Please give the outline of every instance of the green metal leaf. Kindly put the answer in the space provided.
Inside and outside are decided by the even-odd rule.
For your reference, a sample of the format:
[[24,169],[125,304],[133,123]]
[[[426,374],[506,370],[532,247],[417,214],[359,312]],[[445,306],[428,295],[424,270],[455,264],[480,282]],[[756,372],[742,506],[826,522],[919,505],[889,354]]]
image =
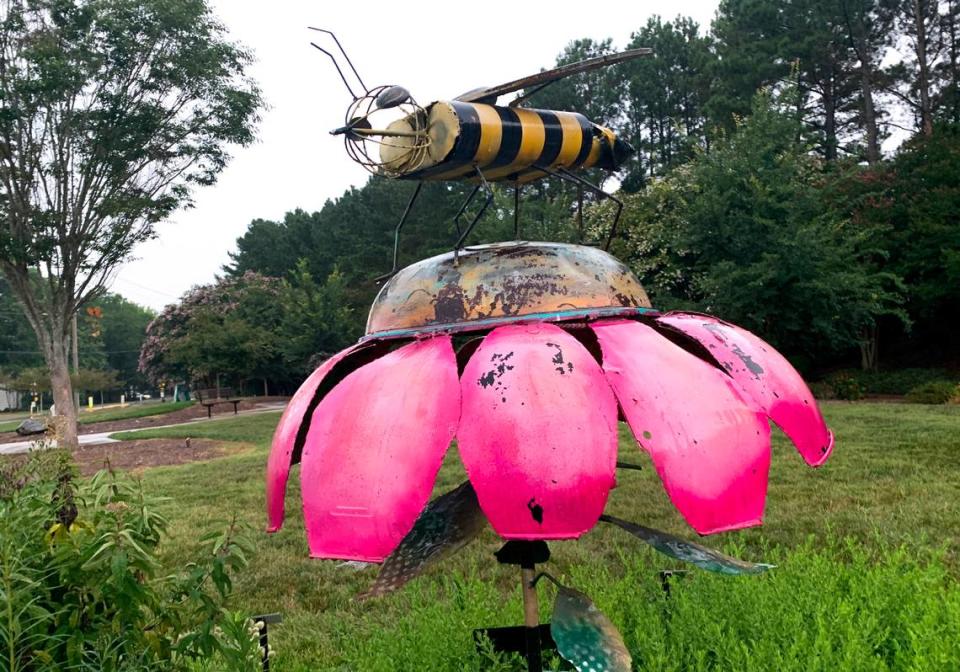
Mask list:
[[595,605],[587,596],[579,591],[558,585],[558,592],[551,620],[550,630],[558,651],[563,658],[575,666],[578,672],[631,672],[631,657],[617,628]]
[[417,519],[413,527],[382,565],[374,584],[360,599],[379,596],[395,591],[422,573],[431,565],[453,554],[474,539],[486,525],[486,519],[480,508],[475,491],[469,482],[464,482],[455,489],[431,501]]
[[691,563],[707,571],[729,575],[760,574],[776,566],[775,565],[760,563],[753,563],[735,558],[693,542],[687,541],[675,536],[607,515],[602,515],[601,519],[621,528],[650,545],[659,552],[676,559]]

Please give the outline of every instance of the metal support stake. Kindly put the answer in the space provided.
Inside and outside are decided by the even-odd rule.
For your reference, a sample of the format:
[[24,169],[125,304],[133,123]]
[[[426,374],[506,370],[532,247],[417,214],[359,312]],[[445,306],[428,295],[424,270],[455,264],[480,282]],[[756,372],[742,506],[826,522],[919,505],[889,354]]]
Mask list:
[[270,650],[268,640],[268,625],[282,623],[283,619],[282,615],[277,612],[272,614],[258,615],[251,617],[255,624],[259,622],[263,624],[259,634],[259,643],[262,653],[261,663],[263,672],[269,672],[270,666],[269,656]]
[[547,562],[551,556],[545,541],[532,541],[510,540],[495,554],[499,564],[518,565],[521,570],[521,586],[524,610],[524,624],[520,626],[478,629],[474,631],[474,637],[480,647],[482,641],[489,637],[495,652],[510,652],[520,654],[527,662],[527,669],[531,672],[543,672],[542,649],[556,650],[556,645],[551,635],[549,623],[540,624],[536,583],[535,565]]

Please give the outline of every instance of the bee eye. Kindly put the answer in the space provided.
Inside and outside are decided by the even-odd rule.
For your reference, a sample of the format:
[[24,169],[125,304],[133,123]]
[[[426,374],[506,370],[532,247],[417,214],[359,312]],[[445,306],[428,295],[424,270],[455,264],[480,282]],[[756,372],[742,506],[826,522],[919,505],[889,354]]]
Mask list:
[[402,104],[410,99],[410,94],[408,90],[400,86],[390,86],[382,91],[376,98],[375,102],[377,109],[387,109],[395,107]]

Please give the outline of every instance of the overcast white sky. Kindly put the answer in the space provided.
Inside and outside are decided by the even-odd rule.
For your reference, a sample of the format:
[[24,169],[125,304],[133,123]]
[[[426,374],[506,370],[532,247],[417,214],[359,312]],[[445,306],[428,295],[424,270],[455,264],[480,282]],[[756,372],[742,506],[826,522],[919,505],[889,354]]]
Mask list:
[[367,172],[347,159],[341,140],[327,133],[340,124],[350,99],[328,59],[308,45],[326,36],[306,30],[309,24],[335,31],[368,86],[397,83],[406,86],[421,103],[452,97],[475,87],[498,84],[548,67],[567,43],[579,37],[612,38],[621,49],[649,16],[659,13],[666,18],[689,14],[707,28],[719,0],[674,0],[668,3],[646,1],[530,2],[495,0],[467,3],[276,0],[212,0],[235,39],[255,50],[258,62],[251,73],[260,84],[271,108],[264,113],[257,144],[234,151],[234,158],[215,186],[197,191],[193,209],[176,213],[171,220],[158,226],[159,238],[136,249],[136,258],[121,269],[111,289],[130,299],[159,310],[192,286],[212,281],[252,218],[278,219],[291,209],[319,210],[325,201],[366,180]]

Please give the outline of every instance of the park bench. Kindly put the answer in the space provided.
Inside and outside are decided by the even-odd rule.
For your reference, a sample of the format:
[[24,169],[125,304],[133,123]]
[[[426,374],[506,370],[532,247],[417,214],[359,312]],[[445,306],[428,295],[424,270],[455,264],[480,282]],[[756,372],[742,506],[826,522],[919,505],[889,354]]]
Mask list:
[[200,389],[194,390],[194,394],[202,406],[206,407],[208,414],[208,419],[212,417],[212,407],[218,404],[233,404],[235,414],[238,414],[238,405],[242,399],[234,397],[233,388],[221,388],[217,389]]

